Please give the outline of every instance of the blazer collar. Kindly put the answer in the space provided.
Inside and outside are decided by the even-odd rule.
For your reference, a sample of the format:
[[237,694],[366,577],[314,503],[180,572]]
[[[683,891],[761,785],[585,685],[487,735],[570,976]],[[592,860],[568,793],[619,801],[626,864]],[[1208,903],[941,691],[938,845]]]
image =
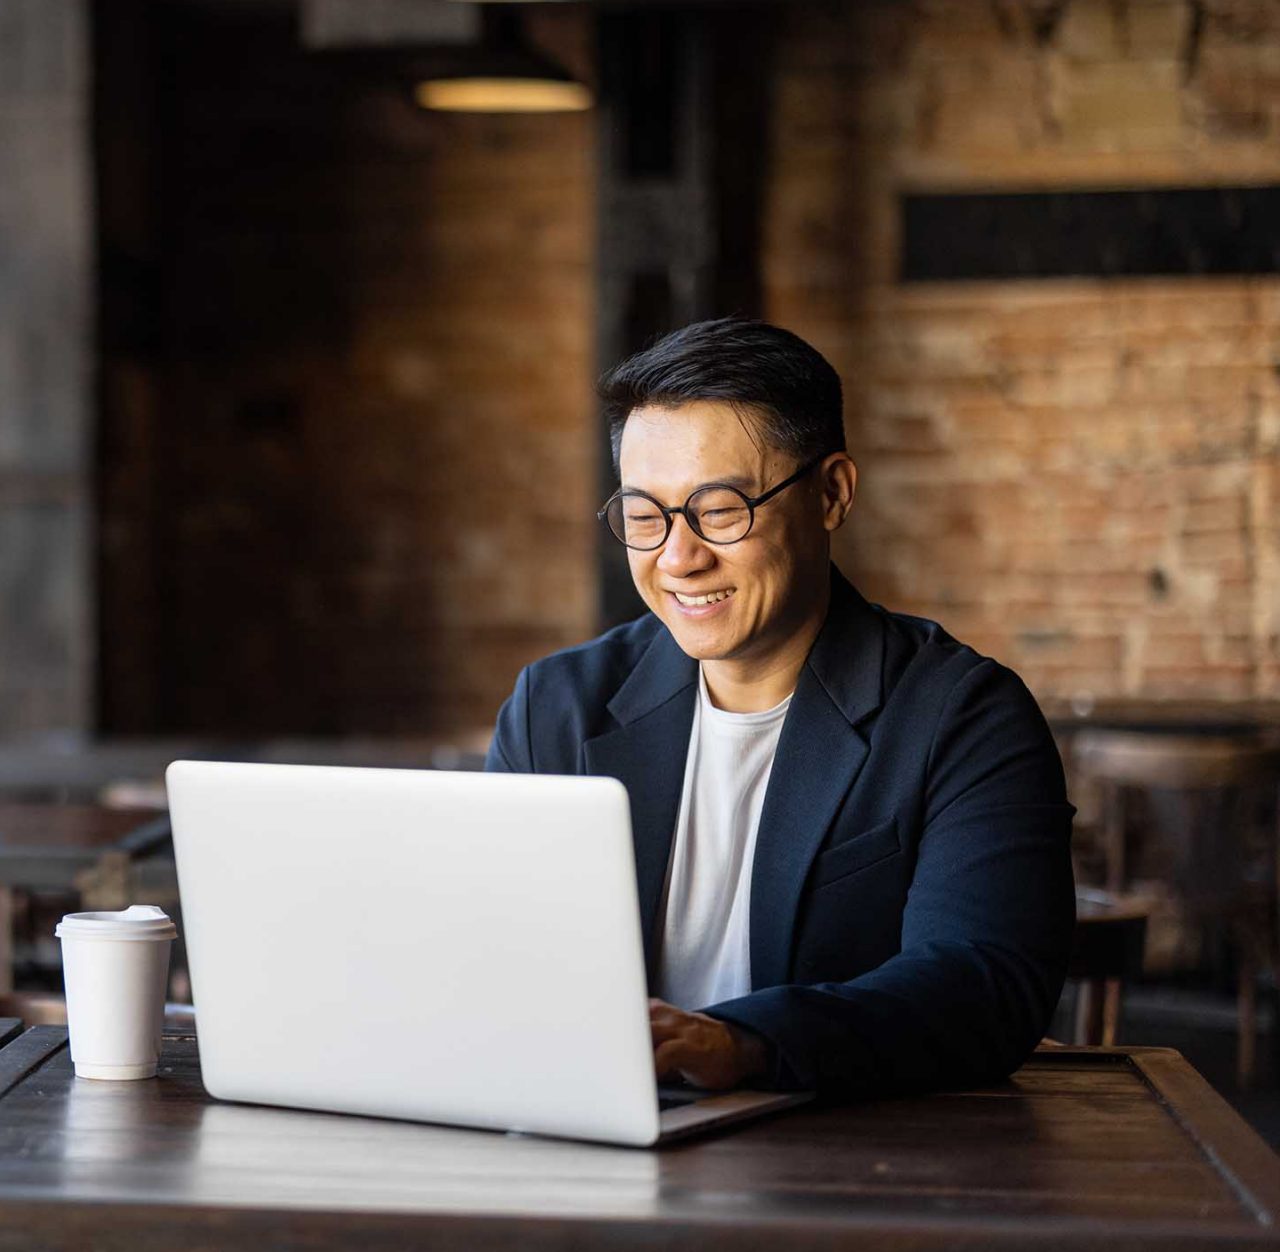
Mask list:
[[831,569],[831,598],[827,617],[811,651],[806,665],[831,701],[851,725],[856,725],[883,704],[885,629],[883,616],[875,610],[833,565]]
[[678,812],[696,697],[697,663],[680,649],[665,627],[661,627],[632,672],[606,706],[619,724],[614,730],[586,741],[583,747],[585,772],[618,778],[628,788],[641,922],[650,987],[655,985],[659,939],[657,925]]
[[788,982],[799,905],[809,868],[866,760],[871,742],[860,725],[882,705],[885,629],[884,620],[832,566],[832,592],[828,616],[801,674],[779,739],[759,823],[753,866],[750,907],[751,982],[754,990]]
[[607,704],[608,711],[620,725],[626,726],[641,719],[697,680],[698,673],[697,662],[682,651],[665,625],[660,625],[654,638],[628,677]]

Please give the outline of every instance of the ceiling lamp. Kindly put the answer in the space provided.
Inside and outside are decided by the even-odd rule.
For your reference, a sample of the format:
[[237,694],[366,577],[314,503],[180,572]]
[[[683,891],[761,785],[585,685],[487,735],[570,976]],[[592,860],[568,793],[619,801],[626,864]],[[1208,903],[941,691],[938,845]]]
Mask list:
[[592,92],[560,66],[534,48],[525,38],[518,13],[485,7],[483,37],[479,45],[451,48],[447,59],[423,76],[413,87],[414,100],[423,108],[440,111],[488,113],[538,113],[582,111],[593,107]]

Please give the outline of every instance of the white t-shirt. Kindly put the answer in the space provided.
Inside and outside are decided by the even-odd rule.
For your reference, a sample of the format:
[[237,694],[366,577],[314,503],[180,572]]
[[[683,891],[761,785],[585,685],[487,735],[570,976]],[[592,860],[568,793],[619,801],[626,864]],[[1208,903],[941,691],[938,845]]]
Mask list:
[[735,714],[713,707],[700,667],[698,697],[689,744],[680,809],[670,864],[658,977],[658,996],[679,1007],[694,1010],[750,992],[749,910],[752,869],[758,825],[779,737],[791,697],[768,711]]

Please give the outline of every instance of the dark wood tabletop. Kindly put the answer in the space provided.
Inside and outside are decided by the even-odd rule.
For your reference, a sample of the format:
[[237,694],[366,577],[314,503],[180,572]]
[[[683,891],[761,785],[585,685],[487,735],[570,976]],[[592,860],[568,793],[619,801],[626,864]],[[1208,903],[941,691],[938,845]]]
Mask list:
[[207,1249],[230,1247],[398,1249],[413,1246],[499,1249],[672,1247],[778,1249],[881,1247],[908,1249],[1035,1247],[1039,1249],[1274,1247],[1280,1204],[1280,1160],[1176,1053],[1161,1049],[1041,1051],[1011,1081],[988,1090],[792,1111],[734,1130],[659,1150],[638,1150],[375,1119],[221,1103],[203,1092],[194,1035],[169,1035],[156,1080],[117,1084],[74,1079],[62,1028],[40,1026],[19,1034],[0,1022],[0,1128],[0,1248]]

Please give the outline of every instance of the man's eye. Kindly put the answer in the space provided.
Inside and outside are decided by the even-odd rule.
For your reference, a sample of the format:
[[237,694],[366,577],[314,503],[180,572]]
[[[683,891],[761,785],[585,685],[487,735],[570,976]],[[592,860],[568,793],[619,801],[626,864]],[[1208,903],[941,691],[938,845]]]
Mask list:
[[741,520],[745,515],[745,510],[741,508],[726,507],[714,509],[704,510],[699,513],[700,524],[707,527],[718,528],[736,525],[740,524]]

